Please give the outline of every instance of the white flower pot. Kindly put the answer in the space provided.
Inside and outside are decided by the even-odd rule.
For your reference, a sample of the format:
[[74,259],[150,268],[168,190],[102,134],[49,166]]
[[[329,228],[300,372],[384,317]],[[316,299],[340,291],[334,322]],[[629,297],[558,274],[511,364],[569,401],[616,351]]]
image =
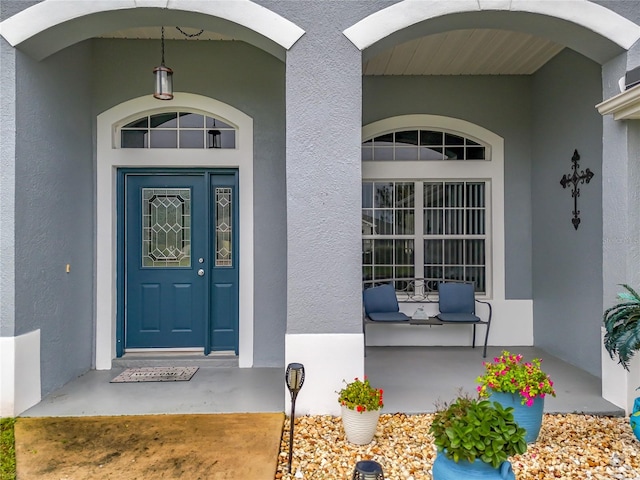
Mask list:
[[370,443],[374,436],[380,414],[380,410],[360,412],[350,409],[345,406],[341,406],[342,412],[342,420],[343,426],[347,440],[351,443],[359,445],[365,445]]

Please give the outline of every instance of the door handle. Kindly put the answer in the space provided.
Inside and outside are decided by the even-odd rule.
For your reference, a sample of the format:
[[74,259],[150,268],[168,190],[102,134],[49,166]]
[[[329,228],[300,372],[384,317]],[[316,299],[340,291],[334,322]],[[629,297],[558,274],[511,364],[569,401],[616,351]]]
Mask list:
[[202,276],[201,277],[205,275],[205,270],[203,269],[199,269],[197,272],[198,276]]

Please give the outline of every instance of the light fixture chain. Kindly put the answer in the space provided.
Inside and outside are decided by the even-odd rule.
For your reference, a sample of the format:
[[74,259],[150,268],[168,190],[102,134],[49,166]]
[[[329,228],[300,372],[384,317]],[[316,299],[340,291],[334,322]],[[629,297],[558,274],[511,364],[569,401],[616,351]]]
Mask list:
[[165,53],[164,34],[164,26],[162,26],[161,29],[161,65],[165,66]]
[[204,31],[204,29],[202,29],[198,32],[193,34],[190,34],[182,30],[180,27],[176,26],[175,28],[182,34],[186,37],[189,38],[199,37]]

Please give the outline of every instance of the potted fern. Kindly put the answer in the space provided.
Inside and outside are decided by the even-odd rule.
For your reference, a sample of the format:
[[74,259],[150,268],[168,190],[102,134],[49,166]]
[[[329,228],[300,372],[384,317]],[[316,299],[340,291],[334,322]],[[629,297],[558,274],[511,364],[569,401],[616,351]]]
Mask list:
[[[627,291],[617,294],[619,302],[604,312],[603,319],[605,331],[604,346],[612,359],[618,358],[618,362],[628,371],[631,360],[635,353],[640,350],[640,297],[636,291],[626,283],[621,286]],[[630,423],[636,437],[640,440],[640,397],[637,397],[634,402]]]
[[617,356],[620,364],[627,370],[629,370],[629,363],[636,351],[640,350],[640,297],[634,289],[624,283],[622,286],[628,291],[618,293],[617,298],[621,301],[605,311],[603,318],[605,330],[604,346],[613,360]]
[[451,480],[465,478],[475,478],[515,480],[515,475],[508,460],[510,456],[524,453],[527,448],[524,429],[515,422],[512,408],[504,408],[499,403],[480,399],[475,399],[462,394],[452,402],[439,407],[434,416],[430,429],[434,437],[434,442],[438,449],[438,454],[433,466],[433,480]]

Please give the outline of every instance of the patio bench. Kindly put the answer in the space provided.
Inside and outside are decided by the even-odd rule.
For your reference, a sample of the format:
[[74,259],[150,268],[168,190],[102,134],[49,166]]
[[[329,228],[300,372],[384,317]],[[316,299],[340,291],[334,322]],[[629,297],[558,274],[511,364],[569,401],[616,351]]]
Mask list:
[[[413,279],[389,279],[364,282],[363,295],[363,335],[366,348],[366,327],[370,324],[390,323],[427,326],[458,325],[473,325],[472,348],[475,348],[476,336],[476,328],[478,324],[485,326],[485,333],[483,353],[485,359],[492,314],[492,308],[489,302],[476,299],[472,282],[448,281],[420,278]],[[399,303],[405,304],[410,303],[419,305],[412,317],[400,312]],[[421,306],[424,304],[438,304],[438,312],[434,315],[425,314]],[[486,319],[476,315],[476,304],[485,305]]]

